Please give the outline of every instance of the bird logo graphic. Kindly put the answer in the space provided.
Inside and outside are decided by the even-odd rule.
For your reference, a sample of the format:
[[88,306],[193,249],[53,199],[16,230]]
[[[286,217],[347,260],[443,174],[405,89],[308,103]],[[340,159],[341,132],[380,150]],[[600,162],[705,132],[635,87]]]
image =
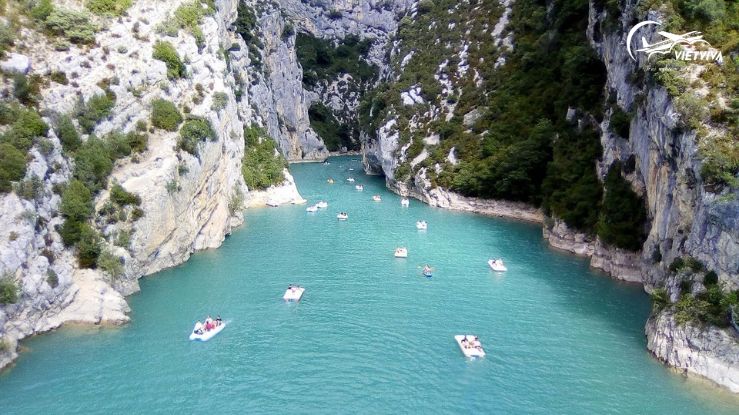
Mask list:
[[[641,37],[642,46],[634,52],[642,52],[647,54],[647,60],[656,54],[661,55],[665,55],[674,51],[675,47],[679,45],[684,46],[690,46],[700,44],[710,45],[707,41],[703,39],[701,32],[695,31],[691,31],[681,35],[675,34],[665,31],[659,31],[658,34],[665,38],[664,40],[651,44],[647,41],[645,37]],[[629,56],[636,61],[631,45],[633,37],[639,28],[649,25],[655,25],[660,26],[660,22],[650,21],[643,21],[634,26],[628,33],[626,43]]]

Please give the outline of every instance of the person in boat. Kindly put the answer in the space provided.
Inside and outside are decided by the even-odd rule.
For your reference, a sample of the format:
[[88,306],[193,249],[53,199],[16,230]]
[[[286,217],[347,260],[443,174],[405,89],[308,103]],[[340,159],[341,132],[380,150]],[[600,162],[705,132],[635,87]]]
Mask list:
[[215,320],[217,325],[220,326],[222,324],[222,320],[220,316],[221,315],[217,315],[216,320]]
[[423,271],[426,275],[427,274],[432,272],[432,268],[427,264],[426,264],[423,269]]
[[199,321],[195,322],[194,333],[198,335],[202,335],[203,333],[203,324]]

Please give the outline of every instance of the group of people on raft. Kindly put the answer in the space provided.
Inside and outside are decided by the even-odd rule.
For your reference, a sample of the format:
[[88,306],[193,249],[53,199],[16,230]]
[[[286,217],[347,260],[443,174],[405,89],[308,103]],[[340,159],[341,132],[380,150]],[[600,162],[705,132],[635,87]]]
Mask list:
[[465,335],[463,339],[461,341],[462,346],[466,349],[470,349],[474,348],[482,351],[482,347],[480,342],[477,336],[475,336],[470,339]]
[[209,314],[204,323],[197,321],[194,328],[194,333],[200,335],[213,329],[221,325],[222,320],[219,314],[214,321]]

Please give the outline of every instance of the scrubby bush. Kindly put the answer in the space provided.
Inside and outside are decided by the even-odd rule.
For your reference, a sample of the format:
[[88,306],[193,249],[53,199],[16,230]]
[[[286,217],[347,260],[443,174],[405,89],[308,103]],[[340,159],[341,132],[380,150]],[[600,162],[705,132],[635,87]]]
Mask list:
[[624,249],[635,251],[639,251],[646,237],[644,226],[647,218],[644,200],[633,191],[629,183],[621,175],[621,168],[620,163],[616,162],[610,168],[605,181],[605,195],[597,228],[598,235],[603,242]]
[[44,184],[42,180],[37,176],[34,173],[29,179],[23,180],[17,183],[14,187],[14,191],[20,198],[31,201],[35,201],[40,199],[44,193]]
[[12,190],[12,182],[20,180],[25,176],[26,170],[26,162],[24,154],[19,151],[13,146],[9,144],[0,142],[0,193],[8,192]]
[[68,85],[69,81],[68,80],[65,72],[59,71],[55,71],[51,73],[49,77],[51,81],[64,85]]
[[123,14],[132,4],[132,0],[86,0],[85,7],[93,13],[98,15],[119,16]]
[[105,142],[93,136],[89,138],[77,152],[74,158],[75,162],[74,177],[86,185],[93,193],[105,187],[106,180],[112,170],[113,164],[110,151]]
[[49,32],[55,35],[64,37],[74,44],[92,44],[95,40],[95,34],[98,29],[96,25],[90,21],[90,16],[84,12],[55,8],[51,12],[45,20],[45,26]]
[[57,287],[59,282],[57,273],[52,269],[49,268],[47,271],[47,280],[46,278],[47,283],[52,289]]
[[30,82],[27,76],[23,74],[15,74],[13,77],[13,93],[14,97],[23,104],[28,106],[35,105],[36,103],[39,92],[39,82]]
[[631,115],[625,112],[618,106],[614,106],[613,111],[610,118],[609,128],[611,131],[619,136],[628,140],[629,139],[630,129]]
[[44,22],[50,16],[54,9],[54,7],[51,0],[39,0],[35,5],[35,6],[31,8],[30,13],[31,17],[40,22]]
[[64,218],[80,222],[87,220],[91,215],[93,211],[92,198],[92,192],[86,187],[84,183],[78,180],[71,180],[63,192],[60,207],[60,212]]
[[120,258],[114,255],[107,250],[103,250],[99,255],[97,259],[97,266],[104,271],[114,278],[117,278],[124,274],[124,270],[123,265]]
[[714,271],[708,271],[704,277],[703,284],[707,287],[712,285],[716,285],[718,282],[718,276],[716,272]]
[[180,131],[180,138],[178,141],[178,147],[183,150],[195,155],[199,154],[197,147],[200,141],[211,140],[215,140],[217,136],[210,123],[207,119],[196,117],[191,117],[186,120]]
[[148,134],[136,131],[130,131],[126,136],[127,141],[130,147],[132,152],[137,153],[141,153],[147,150],[148,146]]
[[110,199],[115,203],[121,206],[134,205],[140,205],[141,201],[140,197],[132,193],[126,191],[122,186],[118,184],[114,184],[111,189],[110,194]]
[[245,146],[245,152],[242,161],[242,174],[248,187],[253,190],[263,190],[273,185],[282,183],[285,179],[283,171],[287,164],[284,158],[277,152],[274,140],[267,135],[265,131],[258,127],[253,126],[244,128]]
[[162,99],[157,99],[151,102],[152,107],[151,122],[154,127],[163,129],[169,131],[177,131],[178,126],[182,123],[182,116],[176,106],[170,101]]
[[660,311],[670,304],[669,297],[667,291],[663,288],[658,288],[653,291],[651,295],[652,303],[653,307],[652,307],[654,314]]
[[203,17],[215,11],[213,1],[206,3],[206,7],[203,7],[203,2],[199,0],[195,0],[181,5],[175,10],[174,17],[178,26],[188,31],[195,37],[196,43],[201,47],[204,43],[204,36],[199,26],[202,21]]
[[81,100],[77,110],[77,118],[81,128],[87,133],[91,133],[99,122],[109,117],[113,108],[115,105],[115,96],[111,91],[110,93],[94,95],[88,99],[87,103],[82,104]]
[[685,265],[685,261],[680,257],[676,257],[678,258],[675,258],[671,264],[670,263],[669,270],[672,272],[677,272],[682,269]]
[[100,237],[96,230],[86,223],[82,223],[80,226],[80,237],[77,244],[78,254],[78,263],[81,268],[95,268],[98,264],[97,262],[102,250]]
[[213,94],[212,101],[211,109],[217,112],[221,111],[223,109],[227,106],[228,100],[228,95],[224,92],[217,92]]
[[175,48],[171,43],[164,41],[157,41],[154,46],[153,51],[153,58],[164,62],[167,68],[167,74],[169,79],[175,79],[184,77],[186,73],[186,69]]
[[0,304],[13,304],[17,302],[18,298],[18,288],[15,282],[11,276],[6,274],[3,278],[0,279]]
[[70,116],[65,115],[60,117],[57,123],[56,133],[61,143],[62,147],[65,152],[73,152],[79,148],[82,142]]
[[6,133],[0,140],[2,142],[6,142],[13,145],[17,149],[22,152],[27,152],[31,147],[35,138],[46,136],[49,128],[36,111],[29,110],[20,110],[16,115],[16,119]]

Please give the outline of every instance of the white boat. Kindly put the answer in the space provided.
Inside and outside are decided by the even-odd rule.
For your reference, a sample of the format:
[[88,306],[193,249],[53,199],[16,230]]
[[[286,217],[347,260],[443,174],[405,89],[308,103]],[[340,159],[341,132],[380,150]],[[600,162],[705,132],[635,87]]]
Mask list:
[[289,286],[284,295],[283,294],[283,299],[287,302],[293,301],[295,302],[300,301],[305,290],[303,287],[295,285],[289,285]]
[[307,213],[308,212],[316,212],[318,209],[319,208],[315,205],[313,205],[306,208]]
[[299,205],[307,203],[307,200],[302,198],[297,198],[291,201],[293,202],[290,202],[294,205]]
[[507,271],[507,267],[504,264],[502,259],[490,259],[489,261],[488,259],[488,264],[492,270],[493,270],[497,272],[503,272]]
[[347,178],[347,181],[350,182],[355,182],[355,179],[350,177],[351,178]]
[[219,333],[225,328],[226,324],[225,322],[221,321],[218,325],[210,330],[206,331],[201,323],[200,327],[198,327],[198,322],[194,327],[189,337],[189,340],[194,341],[207,341]]
[[344,212],[339,212],[341,213],[337,214],[337,219],[341,221],[344,220],[342,221],[348,220],[348,214]]
[[409,199],[405,198],[401,199],[401,206],[404,207],[408,207],[409,205]]
[[433,273],[433,269],[427,266],[425,266],[422,271],[422,273],[425,277],[430,278],[432,277]]
[[354,171],[354,168],[350,168],[347,170],[351,171]]
[[356,185],[355,188],[358,191],[363,191],[364,189],[363,185]]
[[320,209],[326,208],[328,207],[328,203],[324,201],[319,201],[315,206]]
[[471,335],[456,335],[454,337],[458,345],[465,356],[469,358],[480,358],[485,357],[485,353],[477,336]]
[[373,195],[372,198],[373,201],[377,202],[381,202],[381,198],[380,195]]
[[403,247],[399,247],[395,249],[395,251],[394,256],[397,258],[407,258],[408,256],[408,252],[407,248]]
[[278,201],[271,199],[266,202],[267,207],[268,206],[273,207],[279,207],[280,205],[280,203]]
[[328,178],[330,179],[327,179],[327,183],[332,184],[334,183],[334,180],[332,178]]
[[427,222],[423,220],[421,220],[416,222],[416,226],[418,230],[426,230],[427,228]]

